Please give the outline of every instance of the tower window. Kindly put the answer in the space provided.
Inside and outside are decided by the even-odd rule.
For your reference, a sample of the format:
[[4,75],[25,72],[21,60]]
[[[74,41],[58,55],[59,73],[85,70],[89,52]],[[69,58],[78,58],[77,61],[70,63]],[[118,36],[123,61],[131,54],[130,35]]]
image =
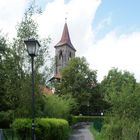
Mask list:
[[71,51],[69,54],[68,60],[70,60],[72,57]]
[[60,51],[59,56],[59,60],[61,60],[63,58],[62,51]]

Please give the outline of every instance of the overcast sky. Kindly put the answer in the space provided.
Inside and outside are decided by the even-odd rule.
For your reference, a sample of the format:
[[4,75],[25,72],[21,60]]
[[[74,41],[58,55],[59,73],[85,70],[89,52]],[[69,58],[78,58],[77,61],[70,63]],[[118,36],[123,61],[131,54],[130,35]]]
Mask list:
[[[102,79],[113,66],[122,70],[127,70],[135,74],[136,79],[140,82],[140,16],[139,18],[140,10],[140,0],[34,0],[38,6],[39,6],[43,9],[43,13],[35,18],[39,25],[39,35],[46,38],[49,34],[52,39],[52,42],[50,48],[53,57],[54,53],[54,49],[53,46],[58,43],[61,37],[65,21],[65,17],[67,17],[67,22],[70,34],[71,40],[73,44],[77,51],[76,54],[78,56],[85,56],[91,68],[98,71],[98,80],[101,81]],[[9,38],[15,36],[15,27],[18,21],[19,23],[22,17],[25,10],[29,4],[30,0],[0,0],[0,28],[3,33],[8,33]]]

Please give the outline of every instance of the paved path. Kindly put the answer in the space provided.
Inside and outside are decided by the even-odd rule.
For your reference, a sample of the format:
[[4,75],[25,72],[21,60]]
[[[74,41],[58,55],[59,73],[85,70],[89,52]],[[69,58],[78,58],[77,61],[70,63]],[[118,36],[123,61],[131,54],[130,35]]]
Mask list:
[[70,140],[95,140],[92,135],[88,128],[89,128],[89,125],[84,125],[78,128],[75,128],[72,134],[69,139]]

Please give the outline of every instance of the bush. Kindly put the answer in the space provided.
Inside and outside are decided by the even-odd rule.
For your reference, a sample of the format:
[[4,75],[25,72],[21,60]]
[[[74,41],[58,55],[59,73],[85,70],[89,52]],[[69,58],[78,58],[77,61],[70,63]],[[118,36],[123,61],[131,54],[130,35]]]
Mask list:
[[11,121],[12,123],[13,115],[13,111],[11,110],[6,111],[8,112],[2,111],[0,111],[0,128],[9,128],[10,126]]
[[0,136],[1,139],[0,140],[20,140],[18,138],[15,130],[11,129],[7,128],[9,129],[2,129],[1,134],[1,138]]
[[140,138],[138,138],[139,136],[140,130],[140,126],[139,119],[136,123],[134,120],[130,120],[127,118],[118,118],[118,116],[117,116],[113,115],[115,116],[110,117],[112,116],[109,117],[105,120],[106,122],[103,127],[101,133],[104,137],[108,137],[108,139],[119,140],[133,140],[131,139],[135,140]]
[[[62,119],[53,119],[43,118],[39,118],[41,119],[36,119],[36,129],[35,127],[36,139],[39,140],[66,140],[69,134],[69,125],[67,121]],[[13,122],[12,126],[17,132],[19,136],[19,140],[30,140],[31,136],[31,119],[17,119]]]
[[12,126],[12,129],[13,127],[16,131],[18,135],[18,139],[20,140],[24,140],[28,139],[26,140],[30,139],[31,135],[31,127],[32,121],[33,120],[29,119],[23,118],[25,119],[17,119],[13,122],[11,126]]
[[102,116],[73,116],[72,119],[72,124],[74,124],[80,122],[93,122],[93,124],[94,128],[98,131],[101,131],[102,125],[103,127],[103,123],[104,117]]
[[44,96],[45,105],[44,108],[44,116],[47,117],[45,116],[52,118],[61,118],[68,119],[68,118],[70,115],[71,110],[76,106],[76,103],[74,99],[70,96],[62,95],[64,96],[50,95],[48,96]]

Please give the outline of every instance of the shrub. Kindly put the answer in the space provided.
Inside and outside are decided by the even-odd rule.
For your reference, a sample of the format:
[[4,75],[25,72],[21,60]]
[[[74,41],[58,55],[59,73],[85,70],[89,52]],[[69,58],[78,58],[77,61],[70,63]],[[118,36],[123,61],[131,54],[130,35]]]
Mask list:
[[12,128],[16,129],[16,131],[18,135],[18,139],[21,140],[25,140],[30,138],[31,136],[31,126],[32,120],[30,119],[23,118],[25,119],[18,119],[14,120],[14,121],[11,126],[12,126]]
[[105,120],[106,122],[103,127],[101,133],[102,136],[103,134],[103,137],[108,137],[108,139],[119,140],[132,140],[132,139],[134,140],[139,139],[140,126],[139,119],[136,123],[134,120],[130,120],[127,118],[118,118],[118,116],[117,116],[113,115],[115,116],[109,117]]
[[62,95],[64,96],[50,95],[48,96],[44,96],[45,105],[44,108],[44,116],[47,117],[45,116],[52,118],[61,118],[68,119],[68,118],[70,115],[71,110],[76,106],[76,103],[74,99],[70,96]]
[[11,121],[13,118],[13,111],[11,110],[7,110],[9,111],[4,112],[6,111],[0,111],[0,128],[9,128],[10,127],[10,123],[13,121]]
[[[37,140],[66,140],[69,134],[69,125],[67,121],[62,119],[57,119],[51,118],[53,119],[45,118],[39,118],[41,119],[36,119],[36,125],[35,129],[36,137]],[[19,140],[25,139],[26,138],[27,140],[31,138],[31,119],[17,119],[13,122],[12,126],[17,132],[19,136]]]

